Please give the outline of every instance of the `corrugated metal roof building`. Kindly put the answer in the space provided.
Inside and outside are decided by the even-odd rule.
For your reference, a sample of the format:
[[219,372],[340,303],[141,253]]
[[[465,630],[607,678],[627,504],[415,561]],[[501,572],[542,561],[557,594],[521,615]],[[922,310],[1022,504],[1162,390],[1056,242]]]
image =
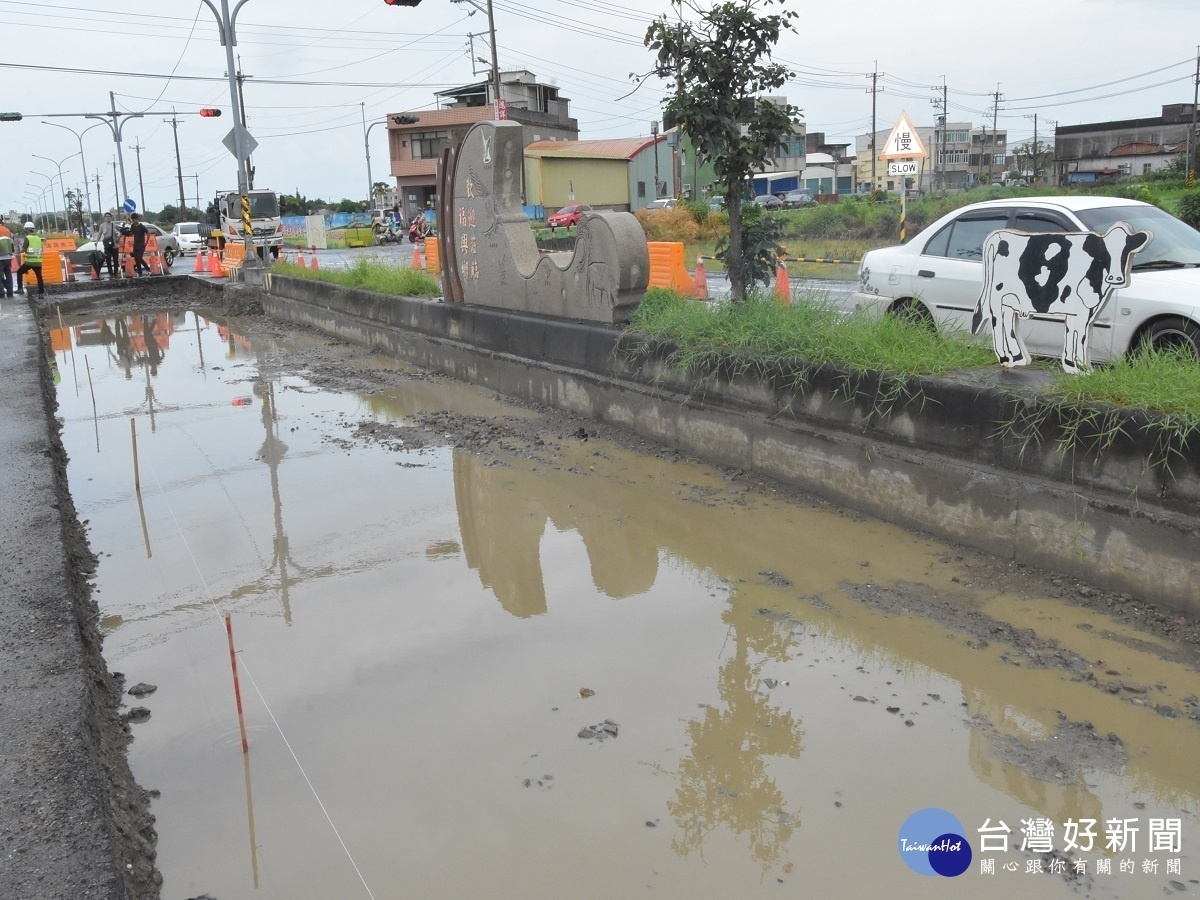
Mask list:
[[[594,208],[633,211],[647,207],[658,196],[662,196],[671,172],[671,153],[664,134],[656,138],[648,137],[571,141],[542,141],[529,144],[525,149],[525,192],[527,205],[544,207],[548,214],[573,203],[586,203]],[[656,149],[658,154],[657,181],[660,188],[655,192],[656,173],[655,159]]]

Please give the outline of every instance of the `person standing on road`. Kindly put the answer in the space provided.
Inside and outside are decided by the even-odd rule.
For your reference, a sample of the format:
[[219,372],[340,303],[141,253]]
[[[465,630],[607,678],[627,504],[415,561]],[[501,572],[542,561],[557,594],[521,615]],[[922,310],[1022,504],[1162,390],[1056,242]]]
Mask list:
[[130,230],[133,240],[132,254],[134,261],[134,275],[140,278],[143,267],[148,275],[152,271],[143,258],[149,233],[145,225],[140,222],[140,216],[134,212],[131,216],[131,225]]
[[118,245],[119,235],[118,229],[111,213],[105,213],[104,221],[99,230],[99,239],[103,250],[104,260],[107,266],[110,279],[116,279],[119,275]]
[[14,244],[11,234],[6,227],[0,226],[0,295],[11,299],[14,295],[13,289],[12,264],[14,249]]
[[42,260],[43,242],[41,236],[36,233],[36,228],[33,221],[25,222],[24,255],[23,261],[16,272],[17,282],[16,293],[24,295],[23,278],[26,272],[32,271],[35,275],[38,286],[38,296],[44,296],[44,286],[42,270]]

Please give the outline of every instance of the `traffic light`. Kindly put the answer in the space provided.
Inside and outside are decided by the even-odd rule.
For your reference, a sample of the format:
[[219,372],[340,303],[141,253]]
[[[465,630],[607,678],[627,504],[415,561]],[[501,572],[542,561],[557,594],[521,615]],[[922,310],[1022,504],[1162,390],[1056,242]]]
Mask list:
[[390,117],[393,124],[400,125],[406,125],[418,123],[420,119],[419,116],[408,114],[399,114]]
[[386,5],[393,6],[397,6],[416,7],[422,0],[385,0]]
[[21,113],[11,112],[0,113],[0,121],[18,121],[22,120],[23,116]]
[[220,117],[222,114],[222,110],[218,108],[202,108],[199,113],[201,117]]

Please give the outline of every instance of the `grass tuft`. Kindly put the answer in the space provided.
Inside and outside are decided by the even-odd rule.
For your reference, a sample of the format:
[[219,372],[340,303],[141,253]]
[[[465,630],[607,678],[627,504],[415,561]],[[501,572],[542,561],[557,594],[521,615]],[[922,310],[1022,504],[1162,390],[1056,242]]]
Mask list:
[[1200,367],[1191,355],[1176,351],[1153,350],[1120,358],[1110,364],[1095,367],[1091,372],[1072,377],[1065,375],[1049,390],[1058,398],[1068,403],[1077,404],[1096,402],[1120,406],[1153,409],[1168,415],[1200,422]]
[[380,293],[403,296],[438,296],[443,292],[438,282],[424,271],[392,265],[375,258],[359,256],[348,269],[324,269],[314,270],[285,262],[276,264],[271,270],[284,275],[307,278]]

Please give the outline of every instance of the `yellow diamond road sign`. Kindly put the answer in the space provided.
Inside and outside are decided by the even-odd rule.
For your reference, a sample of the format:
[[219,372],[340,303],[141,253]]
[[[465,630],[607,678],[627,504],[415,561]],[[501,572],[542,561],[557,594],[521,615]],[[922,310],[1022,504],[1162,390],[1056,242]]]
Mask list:
[[916,130],[912,125],[906,111],[902,111],[879,156],[880,160],[913,159],[922,159],[927,158],[928,154]]

